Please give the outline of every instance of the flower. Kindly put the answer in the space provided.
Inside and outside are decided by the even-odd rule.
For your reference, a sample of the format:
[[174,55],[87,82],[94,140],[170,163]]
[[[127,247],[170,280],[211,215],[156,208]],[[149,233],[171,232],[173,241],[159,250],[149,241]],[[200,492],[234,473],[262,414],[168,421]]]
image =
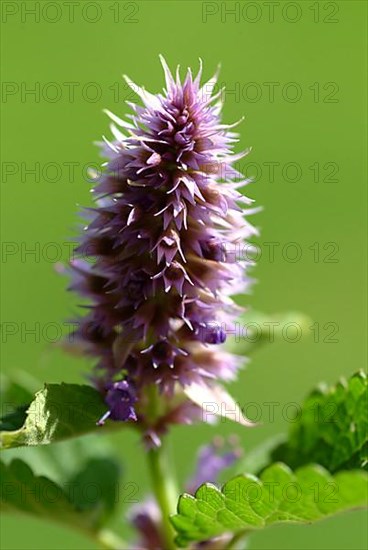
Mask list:
[[220,474],[226,469],[232,466],[238,460],[242,453],[238,445],[237,437],[232,435],[226,443],[220,438],[215,438],[212,443],[199,449],[197,460],[197,468],[194,476],[187,484],[186,491],[193,494],[203,483],[217,483]]
[[[244,206],[252,202],[237,190],[247,183],[233,165],[248,152],[233,154],[232,148],[237,136],[228,125],[220,123],[221,91],[213,95],[217,75],[204,85],[200,85],[201,69],[194,79],[189,69],[183,84],[177,71],[175,79],[161,56],[166,82],[165,93],[154,95],[125,78],[143,102],[141,106],[129,103],[133,111],[126,122],[109,112],[114,141],[105,139],[101,149],[108,160],[93,192],[98,204],[87,211],[89,219],[76,252],[80,255],[70,264],[73,275],[71,288],[90,300],[87,316],[82,318],[74,335],[85,351],[97,359],[93,381],[103,394],[109,410],[102,419],[145,421],[146,388],[155,384],[167,403],[192,384],[212,387],[217,381],[233,379],[241,362],[218,345],[223,344],[240,309],[229,296],[247,289],[250,282],[245,273],[248,262],[234,261],[234,250],[256,231],[244,217]],[[165,409],[166,416],[170,416],[170,407]]]
[[132,387],[127,380],[121,380],[123,381],[113,383],[108,387],[105,400],[110,409],[106,412],[98,422],[99,425],[103,425],[106,419],[110,418],[113,420],[120,420],[125,421],[132,420],[136,421],[137,419],[134,408],[134,404],[137,399]]
[[137,545],[132,546],[132,550],[161,550],[165,546],[165,541],[163,541],[161,525],[162,517],[160,510],[155,500],[150,498],[141,503],[132,507],[129,514],[130,521],[139,535],[139,540]]

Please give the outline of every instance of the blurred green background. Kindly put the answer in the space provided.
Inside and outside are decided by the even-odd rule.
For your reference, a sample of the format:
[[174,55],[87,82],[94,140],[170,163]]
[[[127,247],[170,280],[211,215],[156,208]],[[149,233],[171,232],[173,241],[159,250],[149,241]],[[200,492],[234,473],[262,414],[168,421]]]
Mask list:
[[[251,220],[262,230],[258,243],[263,253],[253,274],[257,281],[252,294],[242,301],[263,312],[302,311],[318,323],[319,338],[307,327],[298,343],[283,341],[266,346],[258,352],[230,389],[242,405],[253,403],[261,413],[261,426],[251,431],[222,421],[217,428],[205,425],[175,428],[171,437],[178,474],[182,480],[193,468],[195,449],[216,434],[238,433],[245,452],[270,435],[286,431],[290,427],[281,410],[291,402],[299,403],[310,388],[322,380],[329,382],[365,366],[366,349],[364,212],[366,187],[365,89],[366,2],[357,1],[327,2],[201,2],[197,1],[75,2],[73,10],[66,2],[2,2],[3,128],[6,141],[2,141],[2,269],[2,366],[4,374],[24,369],[40,382],[82,381],[89,363],[67,356],[50,344],[76,310],[77,298],[66,292],[67,280],[54,272],[53,260],[66,261],[70,250],[66,243],[73,238],[80,205],[90,205],[90,185],[86,180],[86,166],[100,162],[94,142],[109,134],[108,121],[101,109],[107,108],[121,116],[130,111],[123,101],[132,97],[120,76],[125,73],[151,91],[160,91],[164,81],[157,54],[163,53],[171,67],[198,68],[198,56],[204,60],[204,76],[209,78],[221,61],[220,83],[226,85],[224,120],[230,123],[245,114],[238,151],[252,145],[253,150],[241,167],[257,181],[246,190],[265,209]],[[367,547],[365,514],[357,511],[310,527],[278,527],[251,536],[252,549],[358,549]],[[2,517],[2,549],[85,549],[94,547],[79,534],[29,518]],[[134,433],[123,431],[110,437],[114,453],[125,462],[124,480],[139,483],[139,500],[147,486],[143,451]],[[124,512],[127,505],[123,505],[115,527],[124,532]],[[266,402],[278,402],[273,422],[269,417]],[[28,449],[12,451],[12,455],[27,458]]]

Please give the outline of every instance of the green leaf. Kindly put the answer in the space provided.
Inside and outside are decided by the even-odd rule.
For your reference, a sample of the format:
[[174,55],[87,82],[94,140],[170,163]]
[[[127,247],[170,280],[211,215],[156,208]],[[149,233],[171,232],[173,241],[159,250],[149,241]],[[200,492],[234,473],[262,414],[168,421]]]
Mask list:
[[[240,534],[244,531],[262,528],[272,524],[284,522],[309,523],[342,511],[367,505],[368,475],[363,469],[367,467],[368,410],[367,405],[367,376],[362,372],[358,372],[347,381],[343,380],[333,388],[322,387],[310,394],[291,428],[289,438],[286,442],[275,441],[267,442],[247,456],[242,464],[245,475],[239,476],[226,483],[221,490],[210,484],[202,485],[193,496],[184,494],[179,500],[178,514],[171,519],[178,533],[177,543],[183,547],[193,541],[202,541],[227,533]],[[256,477],[250,474],[261,471],[260,477]]]
[[0,420],[0,431],[14,431],[20,429],[23,425],[26,420],[27,416],[27,411],[29,407],[29,404],[17,407],[15,410],[4,415]]
[[2,417],[0,420],[0,430],[7,430],[7,431],[19,429],[23,424],[26,418],[26,412],[33,398],[34,392],[34,384],[37,383],[30,375],[21,371],[14,371],[11,378],[1,375],[0,379],[1,395],[1,405]]
[[204,484],[196,492],[194,497],[186,493],[179,498],[178,513],[171,518],[178,535],[177,544],[183,548],[193,541],[202,541],[231,532],[238,533],[244,531],[260,529],[273,524],[287,523],[310,523],[345,510],[363,507],[367,504],[368,476],[364,471],[341,472],[333,476],[322,467],[317,465],[309,465],[301,468],[294,472],[285,464],[277,463],[265,469],[259,478],[249,474],[235,477],[224,485],[221,490],[212,484]]
[[73,497],[73,503],[78,510],[84,512],[88,512],[89,516],[94,519],[93,524],[96,526],[102,526],[111,515],[118,500],[118,481],[120,477],[120,469],[115,460],[107,458],[91,458],[85,465],[83,469],[70,479],[68,484],[74,488]]
[[107,457],[113,457],[120,462],[120,457],[119,453],[111,442],[108,437],[102,437],[97,433],[88,434],[82,437],[65,440],[57,443],[58,445],[36,446],[8,449],[1,457],[4,463],[8,464],[14,459],[20,458],[30,464],[35,475],[43,475],[50,478],[57,483],[62,483],[74,477],[82,465],[87,463],[93,458],[103,459]]
[[114,510],[115,498],[120,474],[118,466],[112,459],[92,459],[83,469],[67,482],[63,484],[57,484],[45,476],[36,476],[28,465],[20,459],[15,459],[7,465],[0,461],[0,468],[2,481],[1,488],[1,509],[5,512],[20,512],[55,521],[72,526],[88,533],[93,533],[100,530]]
[[[0,434],[0,446],[4,449],[22,446],[44,445],[92,432],[102,430],[95,424],[107,409],[100,394],[93,388],[87,385],[64,384],[46,384],[43,390],[39,391],[27,409],[25,417],[21,408],[3,418],[2,424],[3,430]],[[106,431],[107,424],[102,431]]]
[[281,460],[293,468],[312,462],[319,463],[332,472],[357,468],[368,469],[368,382],[367,375],[361,371],[352,376],[348,381],[343,379],[336,385],[332,387],[322,386],[310,394],[305,401],[298,419],[292,426],[287,442],[277,447],[272,454],[273,460]]

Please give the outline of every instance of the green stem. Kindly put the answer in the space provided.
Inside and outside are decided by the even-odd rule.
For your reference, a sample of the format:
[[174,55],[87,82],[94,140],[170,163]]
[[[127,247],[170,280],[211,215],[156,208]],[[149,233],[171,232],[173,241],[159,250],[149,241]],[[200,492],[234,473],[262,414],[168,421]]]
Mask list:
[[173,528],[169,519],[170,515],[175,512],[175,488],[169,470],[168,464],[165,453],[165,449],[162,446],[158,448],[152,449],[148,452],[148,459],[151,475],[153,490],[161,511],[162,519],[162,536],[165,543],[165,550],[175,550],[176,546],[173,539],[174,535]]

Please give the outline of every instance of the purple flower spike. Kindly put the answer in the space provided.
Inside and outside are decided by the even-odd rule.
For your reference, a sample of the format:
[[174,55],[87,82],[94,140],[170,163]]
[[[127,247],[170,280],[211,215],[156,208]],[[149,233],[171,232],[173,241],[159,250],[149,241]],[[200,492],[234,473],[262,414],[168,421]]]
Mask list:
[[[215,381],[232,379],[240,363],[230,353],[218,348],[225,340],[240,309],[230,298],[230,294],[244,292],[250,283],[244,272],[249,262],[236,261],[236,252],[246,239],[257,232],[243,217],[255,211],[241,209],[252,202],[236,190],[247,183],[233,164],[248,153],[233,154],[232,147],[238,138],[229,125],[221,124],[221,92],[213,95],[216,76],[201,86],[201,69],[194,79],[189,69],[184,81],[174,77],[161,57],[166,81],[165,93],[154,95],[126,79],[141,101],[141,105],[129,104],[133,111],[126,122],[108,111],[114,140],[102,143],[103,155],[108,159],[93,191],[97,203],[95,208],[87,210],[89,219],[77,251],[81,256],[72,262],[73,279],[71,287],[92,302],[75,333],[76,343],[97,360],[95,383],[104,395],[109,408],[106,417],[123,420],[134,419],[131,383],[135,388],[140,419],[145,417],[146,387],[156,383],[167,406],[164,413],[170,417],[169,400],[192,385],[213,387]],[[120,378],[130,382],[113,382]]]
[[131,385],[125,380],[113,383],[109,388],[106,395],[105,400],[109,408],[109,409],[98,422],[98,425],[103,425],[106,419],[109,418],[116,421],[127,421],[131,420],[136,421],[137,417],[134,408],[134,404],[137,400],[135,393]]

